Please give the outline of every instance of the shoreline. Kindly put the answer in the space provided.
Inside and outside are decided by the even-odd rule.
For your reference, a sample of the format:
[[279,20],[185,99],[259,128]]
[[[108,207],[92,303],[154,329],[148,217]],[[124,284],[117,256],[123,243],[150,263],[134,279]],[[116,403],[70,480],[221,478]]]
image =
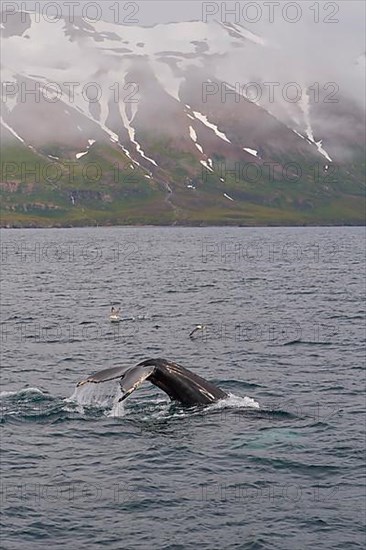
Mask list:
[[295,228],[346,227],[366,227],[366,219],[364,224],[356,223],[336,223],[332,224],[328,223],[322,224],[318,223],[298,224],[271,223],[271,224],[218,224],[161,224],[126,224],[104,225],[36,225],[0,225],[0,230],[12,230],[33,229],[37,230],[48,229],[85,229],[96,228],[100,229],[121,228],[207,228],[286,228]]

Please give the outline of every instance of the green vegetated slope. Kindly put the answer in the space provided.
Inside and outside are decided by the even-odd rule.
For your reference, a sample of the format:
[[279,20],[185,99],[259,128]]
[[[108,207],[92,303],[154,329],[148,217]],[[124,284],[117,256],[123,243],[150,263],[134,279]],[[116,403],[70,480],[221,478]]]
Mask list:
[[201,165],[195,155],[175,147],[167,140],[151,138],[149,151],[153,158],[159,159],[159,167],[151,172],[135,163],[120,149],[105,143],[94,143],[85,156],[76,160],[74,151],[50,144],[37,151],[22,144],[15,139],[2,148],[1,173],[1,226],[24,227],[145,224],[218,225],[322,225],[364,224],[365,216],[365,198],[362,174],[365,168],[363,158],[353,159],[352,166],[343,167],[333,164],[326,173],[320,165],[301,157],[297,158],[284,155],[275,161],[288,168],[271,172],[268,166],[237,168],[220,155],[214,155],[211,170]]

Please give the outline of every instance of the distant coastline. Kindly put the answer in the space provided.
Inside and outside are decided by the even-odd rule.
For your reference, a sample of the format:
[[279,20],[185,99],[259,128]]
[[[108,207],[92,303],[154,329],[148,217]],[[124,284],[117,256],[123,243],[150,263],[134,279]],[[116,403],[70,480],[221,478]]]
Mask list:
[[119,223],[115,224],[84,224],[64,225],[60,224],[46,225],[23,225],[15,223],[13,224],[0,224],[0,229],[65,229],[88,228],[114,228],[118,227],[122,228],[169,227],[194,228],[215,227],[219,228],[222,227],[264,228],[277,227],[361,227],[366,227],[366,218],[363,223],[357,222],[347,222],[321,223],[317,222],[311,223],[294,223],[288,224],[279,222],[277,223],[273,222],[265,224],[257,223],[248,224],[242,223],[200,223],[166,223],[130,224],[132,223],[124,224]]

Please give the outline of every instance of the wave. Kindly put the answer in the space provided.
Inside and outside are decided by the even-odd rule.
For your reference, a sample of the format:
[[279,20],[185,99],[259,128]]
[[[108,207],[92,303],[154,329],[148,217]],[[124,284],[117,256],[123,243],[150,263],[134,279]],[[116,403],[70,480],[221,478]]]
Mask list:
[[20,390],[14,391],[1,391],[0,394],[0,398],[14,396],[22,396],[26,394],[40,394],[44,395],[44,392],[40,389],[36,387],[28,387]]
[[310,345],[329,345],[333,344],[333,342],[327,341],[309,341],[298,339],[290,341],[289,341],[282,344],[284,346],[295,345],[299,344]]
[[88,419],[102,417],[122,418],[127,416],[136,418],[139,416],[141,420],[146,419],[146,409],[148,409],[148,420],[163,418],[176,418],[195,415],[204,415],[226,409],[259,409],[259,403],[247,396],[241,397],[230,393],[228,398],[204,407],[184,407],[179,404],[174,404],[164,396],[152,396],[143,391],[143,401],[131,400],[126,406],[126,402],[118,402],[122,394],[119,385],[114,381],[109,384],[87,384],[75,389],[68,398],[51,395],[36,387],[23,388],[15,391],[1,391],[0,396],[2,413],[1,422],[18,421],[55,422]]
[[229,393],[227,398],[205,406],[198,406],[186,407],[178,403],[172,403],[166,395],[159,393],[151,395],[149,389],[140,389],[140,399],[118,402],[122,394],[118,383],[113,382],[104,384],[87,384],[75,389],[69,397],[55,396],[47,393],[38,387],[24,388],[17,391],[4,391],[0,393],[0,400],[2,411],[1,421],[19,421],[54,422],[108,418],[124,418],[129,420],[140,421],[178,420],[180,418],[213,415],[217,417],[218,414],[227,418],[242,416],[272,420],[289,420],[298,418],[298,415],[279,409],[267,409],[260,406],[259,402],[251,397]]
[[1,415],[1,422],[40,422],[53,422],[69,416],[69,411],[63,408],[62,399],[51,395],[36,387],[28,387],[15,391],[4,391],[0,392]]

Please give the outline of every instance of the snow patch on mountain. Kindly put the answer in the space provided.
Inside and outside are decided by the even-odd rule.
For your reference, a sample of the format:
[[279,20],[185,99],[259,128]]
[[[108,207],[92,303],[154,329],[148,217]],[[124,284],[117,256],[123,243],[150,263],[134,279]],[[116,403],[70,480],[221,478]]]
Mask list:
[[213,172],[213,170],[205,160],[200,160],[200,163],[206,168],[210,171]]
[[202,146],[198,143],[197,142],[197,135],[193,127],[191,126],[189,126],[189,130],[190,136],[196,147],[202,154],[204,154],[203,151]]
[[[206,43],[210,54],[223,54],[227,52],[228,46],[228,31],[215,21],[207,23],[200,21],[184,21],[167,24],[160,24],[150,27],[143,27],[128,25],[119,25],[100,20],[92,24],[103,40],[95,44],[96,48],[118,54],[122,44],[135,56],[148,56],[157,59],[167,55],[195,55],[200,44]],[[239,42],[238,38],[231,37],[230,42]]]
[[80,159],[81,158],[87,154],[88,154],[88,151],[84,151],[86,152],[81,152],[76,154],[75,157],[76,155],[76,159]]
[[123,103],[121,105],[120,112],[123,122],[124,125],[127,130],[128,133],[131,141],[135,146],[137,151],[140,155],[142,157],[146,160],[153,164],[153,165],[158,166],[156,162],[145,154],[140,145],[136,140],[135,137],[135,130],[131,125],[126,112],[126,105],[127,104]]
[[302,110],[306,127],[306,134],[310,142],[312,142],[317,148],[320,154],[322,154],[328,161],[332,162],[332,160],[328,154],[322,146],[322,140],[316,142],[314,138],[313,131],[311,126],[310,117],[310,105],[309,96],[307,93],[303,93],[299,102],[299,105]]
[[189,126],[189,131],[191,139],[196,143],[197,141],[197,135],[195,131],[192,126]]
[[88,143],[87,150],[84,152],[83,152],[78,153],[75,155],[78,160],[87,154],[88,154],[90,148],[95,142],[95,140],[93,139],[88,139]]
[[250,148],[243,148],[243,150],[256,157],[258,157],[258,151]]
[[214,131],[217,136],[221,139],[231,144],[230,140],[227,137],[223,132],[219,131],[218,127],[214,124],[208,121],[207,116],[197,111],[193,111],[194,116],[199,120],[207,127]]
[[319,142],[315,142],[315,146],[316,145],[319,152],[320,153],[329,161],[332,162],[332,159],[322,146],[322,140],[317,141]]

